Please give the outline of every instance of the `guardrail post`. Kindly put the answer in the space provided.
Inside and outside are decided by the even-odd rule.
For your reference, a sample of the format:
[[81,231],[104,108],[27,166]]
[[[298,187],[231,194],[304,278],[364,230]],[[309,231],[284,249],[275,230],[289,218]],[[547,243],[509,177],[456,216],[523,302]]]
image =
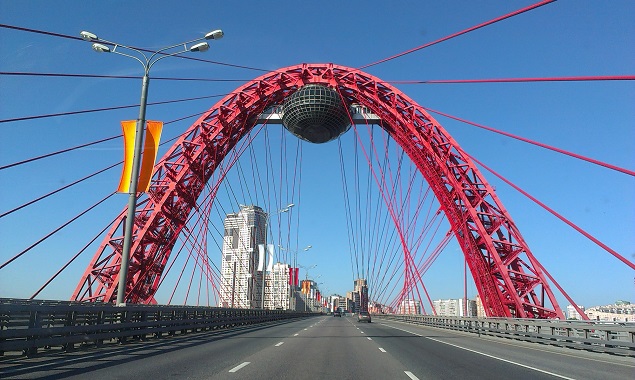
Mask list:
[[606,342],[605,345],[605,347],[614,347],[614,346],[608,343],[611,339],[611,331],[607,330],[605,331],[604,332],[604,338]]
[[[105,312],[101,309],[97,314],[96,325],[99,326],[103,325],[105,321]],[[95,343],[97,347],[99,347],[103,346],[103,343],[104,339],[102,338],[98,338],[100,339],[96,339]],[[98,335],[103,331],[101,330],[97,330],[94,334]]]
[[[120,325],[126,324],[128,321],[128,311],[123,310],[118,312],[119,321]],[[127,341],[127,336],[125,335],[121,335],[118,340],[120,344],[125,344]],[[119,330],[122,334],[129,328],[120,326]],[[121,308],[125,308],[127,306],[125,306]]]
[[[41,328],[39,311],[34,310],[30,312],[29,319],[29,324],[28,329],[34,331],[38,330]],[[37,354],[37,347],[35,342],[33,342],[33,346],[28,347],[24,350],[24,354],[28,357],[31,357]],[[30,335],[25,339],[28,341],[36,341],[38,337],[37,335]]]
[[[156,312],[158,313],[153,314],[155,315],[154,320],[156,322],[163,321],[163,314],[162,310],[160,310]],[[162,328],[163,324],[159,325],[157,325],[157,331],[155,331],[154,336],[156,338],[161,338],[163,334],[161,330],[160,329]]]
[[[6,313],[0,312],[0,332],[5,332],[3,331],[8,330],[8,326],[10,318],[9,312]],[[4,351],[0,349],[0,356],[4,356]],[[2,343],[6,340],[4,338],[0,338],[0,343]]]
[[[69,311],[66,315],[66,319],[64,325],[66,328],[70,330],[71,328],[75,326],[75,322],[76,318],[75,316],[76,312],[74,311]],[[63,345],[63,348],[65,352],[69,352],[74,351],[75,347],[74,343],[70,343],[70,342]],[[68,337],[72,335],[72,333],[67,333],[69,334],[64,334]]]

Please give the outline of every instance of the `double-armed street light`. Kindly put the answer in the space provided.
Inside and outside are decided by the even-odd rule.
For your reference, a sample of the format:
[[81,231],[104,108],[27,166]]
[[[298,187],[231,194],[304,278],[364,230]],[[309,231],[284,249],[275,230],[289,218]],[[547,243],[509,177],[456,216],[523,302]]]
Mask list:
[[[132,233],[136,209],[138,180],[141,162],[146,111],[149,80],[149,71],[155,63],[165,58],[174,56],[188,52],[206,52],[210,47],[207,42],[199,42],[205,40],[217,40],[223,37],[223,31],[219,29],[210,32],[199,38],[189,41],[165,47],[153,52],[149,56],[139,49],[103,39],[88,31],[82,31],[79,35],[86,41],[93,42],[92,47],[94,51],[102,53],[112,53],[135,59],[142,64],[144,71],[142,83],[140,108],[136,126],[134,151],[129,190],[129,197],[127,214],[124,229],[124,240],[122,249],[117,298],[117,305],[125,306],[125,294],[130,253],[132,242]],[[121,49],[125,49],[140,55],[137,56],[119,51]],[[181,50],[171,53],[167,51],[183,46]],[[111,50],[109,45],[113,46]]]

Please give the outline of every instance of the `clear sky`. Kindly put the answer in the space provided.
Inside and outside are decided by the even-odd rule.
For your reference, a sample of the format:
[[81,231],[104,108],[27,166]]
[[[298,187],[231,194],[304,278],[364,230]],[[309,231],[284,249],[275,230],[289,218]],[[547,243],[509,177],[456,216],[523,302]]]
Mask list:
[[[213,29],[222,28],[226,36],[198,58],[265,70],[260,71],[181,59],[165,59],[151,71],[155,77],[231,79],[236,81],[152,81],[149,102],[225,94],[267,71],[305,62],[328,62],[357,68],[533,4],[536,1],[325,1],[319,2],[273,1],[208,2],[140,1],[133,2],[21,1],[0,0],[0,23],[73,36],[86,29],[107,40],[152,49],[195,38]],[[365,70],[386,81],[635,75],[635,2],[627,0],[604,1],[572,1],[562,0]],[[395,85],[417,104],[631,170],[635,170],[635,83],[631,81]],[[435,115],[435,117],[464,149],[630,260],[635,261],[635,182],[633,177]],[[489,173],[485,174],[538,259],[578,303],[588,307],[624,299],[635,302],[634,271]],[[312,219],[298,230],[297,246],[314,245],[300,259],[303,265],[318,264],[313,272],[329,291],[342,294],[352,289],[351,263],[342,223],[333,219],[342,204],[326,199],[332,186],[340,187],[337,144],[306,145],[302,215]],[[139,103],[139,80],[0,75],[0,120],[30,116]],[[122,57],[94,53],[85,42],[0,27],[0,72],[20,72],[141,76],[141,65]],[[4,123],[0,123],[0,166],[119,134],[119,121],[136,118],[138,110],[134,107],[123,110]],[[121,142],[117,141],[0,171],[0,214],[121,160]],[[120,195],[0,271],[0,297],[28,297],[126,205],[127,197]],[[0,262],[4,262],[116,188],[120,171],[110,173],[0,219]],[[429,279],[432,299],[462,297],[461,258],[456,251],[443,252]],[[170,121],[211,109],[218,98],[148,107],[148,119]],[[68,299],[93,253],[89,251],[42,295],[46,298]],[[172,138],[187,129],[195,120],[191,118],[166,125],[164,139]]]

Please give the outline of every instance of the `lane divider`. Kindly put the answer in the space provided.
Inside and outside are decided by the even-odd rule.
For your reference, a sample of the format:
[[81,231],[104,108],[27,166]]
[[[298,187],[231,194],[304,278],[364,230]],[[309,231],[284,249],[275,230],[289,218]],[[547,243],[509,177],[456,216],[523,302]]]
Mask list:
[[234,373],[246,366],[250,364],[250,362],[243,362],[243,363],[235,367],[227,372]]
[[284,342],[280,342],[276,344],[275,347],[278,347],[282,345],[283,343],[284,345]]
[[415,380],[419,380],[419,378],[413,374],[411,373],[413,372],[408,371],[404,371],[404,372],[410,379]]

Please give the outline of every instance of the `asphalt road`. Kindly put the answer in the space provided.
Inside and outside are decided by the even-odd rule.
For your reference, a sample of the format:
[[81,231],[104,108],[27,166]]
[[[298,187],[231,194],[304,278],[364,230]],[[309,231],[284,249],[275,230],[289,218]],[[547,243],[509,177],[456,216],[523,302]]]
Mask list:
[[213,333],[202,333],[98,349],[82,350],[67,354],[53,354],[31,359],[0,360],[0,379],[46,378],[51,379],[323,379],[590,379],[635,379],[635,358],[623,357],[475,335],[375,319],[371,324],[357,323],[355,317],[320,316],[303,320],[276,324],[263,327],[248,327],[231,332]]

